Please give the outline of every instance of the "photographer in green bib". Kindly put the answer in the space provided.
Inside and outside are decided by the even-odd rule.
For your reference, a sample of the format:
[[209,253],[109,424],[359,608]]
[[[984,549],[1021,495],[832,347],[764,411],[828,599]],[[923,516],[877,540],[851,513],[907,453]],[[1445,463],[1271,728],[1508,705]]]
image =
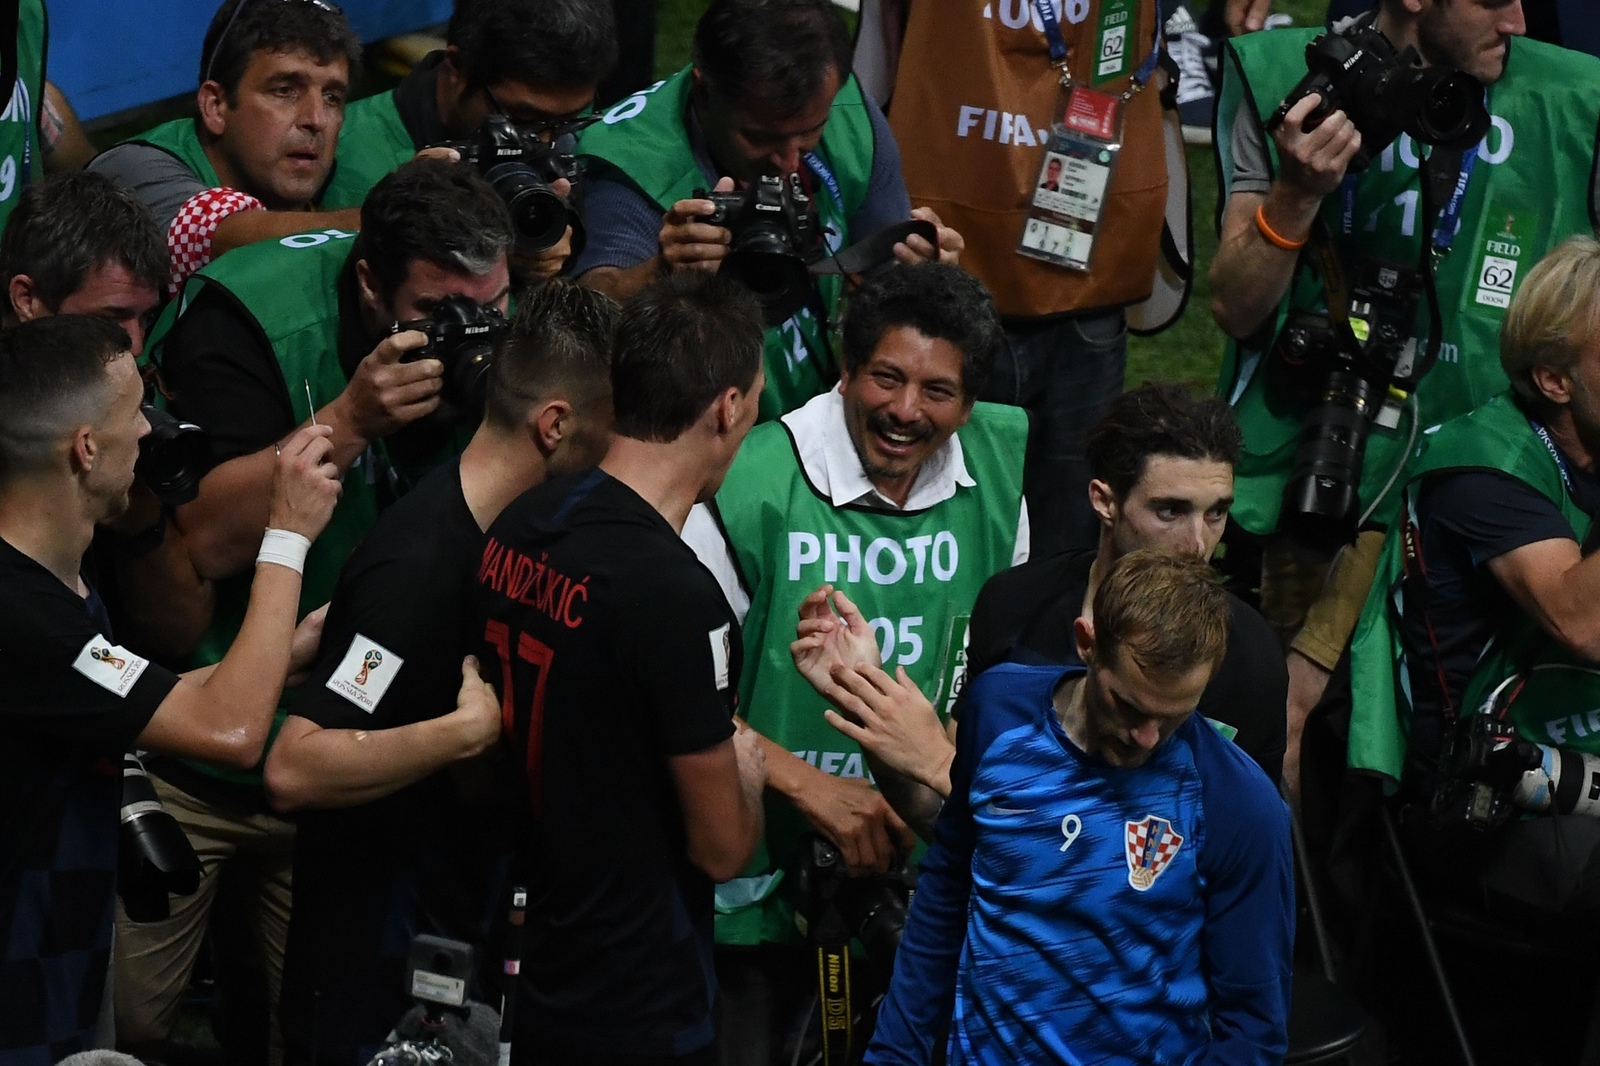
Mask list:
[[[597,86],[615,64],[617,53],[616,26],[609,0],[461,0],[448,23],[445,49],[428,54],[394,89],[353,102],[346,109],[333,175],[322,197],[323,206],[330,209],[358,207],[376,181],[421,150],[447,142],[465,142],[481,138],[485,121],[493,116],[508,120],[519,143],[536,156],[546,147],[570,154],[576,132],[586,124]],[[573,229],[569,226],[546,247],[513,254],[513,272],[521,282],[551,277],[562,269],[573,249]],[[547,184],[562,199],[571,194],[571,182],[556,177]],[[483,169],[505,163],[506,156],[498,153],[482,159]]]
[[[509,299],[511,222],[502,200],[472,169],[439,160],[417,160],[381,180],[363,206],[361,234],[329,228],[259,243],[223,257],[197,273],[155,326],[149,346],[170,395],[171,412],[208,428],[218,463],[200,482],[199,497],[176,515],[200,575],[218,581],[215,617],[195,656],[196,666],[213,662],[237,629],[266,515],[266,489],[280,443],[299,425],[331,426],[331,458],[343,473],[344,493],[328,527],[309,549],[300,604],[302,617],[328,602],[340,567],[375,520],[380,503],[455,451],[472,408],[472,387],[483,367],[461,338],[485,342],[499,332]],[[152,759],[149,770],[168,810],[183,824],[204,864],[202,888],[190,898],[174,900],[170,920],[151,924],[118,923],[118,1030],[131,1040],[158,1041],[166,1035],[198,951],[221,867],[227,863],[259,880],[258,935],[264,951],[269,996],[275,1006],[289,912],[293,826],[269,812],[259,771],[229,771],[197,762]]]
[[902,669],[946,717],[963,680],[967,623],[977,593],[990,575],[1028,557],[1028,520],[1021,487],[1028,421],[1018,408],[974,402],[1003,342],[997,312],[981,283],[951,264],[894,266],[867,280],[853,298],[842,327],[842,384],[749,435],[715,500],[692,511],[683,536],[717,578],[743,627],[744,667],[739,694],[740,713],[761,737],[769,772],[766,839],[744,877],[718,888],[718,971],[725,1003],[720,1039],[725,1061],[766,1062],[786,1048],[803,1007],[816,991],[816,964],[806,961],[795,922],[800,870],[813,833],[832,844],[852,879],[883,874],[911,854],[915,836],[871,784],[860,748],[827,725],[824,701],[794,667],[790,652],[800,605],[821,585],[843,590],[871,622],[886,669]]
[[[1600,803],[1596,803],[1600,748],[1600,613],[1600,556],[1592,555],[1592,520],[1600,502],[1600,242],[1586,236],[1569,238],[1527,272],[1503,320],[1501,361],[1511,389],[1424,434],[1350,650],[1351,715],[1347,758],[1353,771],[1375,776],[1412,803],[1400,823],[1424,896],[1448,895],[1519,925],[1531,915],[1593,915],[1600,901]],[[1588,987],[1567,981],[1563,959],[1551,958],[1548,988]],[[1534,1049],[1518,1045],[1518,1062],[1535,1060]]]
[[[913,210],[901,174],[900,152],[885,118],[851,75],[851,37],[830,0],[713,0],[696,26],[691,64],[664,81],[618,103],[582,133],[577,146],[586,163],[584,211],[588,240],[570,271],[579,281],[624,301],[663,271],[690,269],[733,272],[762,296],[768,315],[762,419],[779,416],[831,387],[840,374],[831,341],[846,273],[857,273],[887,259],[957,261],[963,240],[928,208]],[[885,233],[910,219],[932,226],[934,235]],[[806,271],[830,267],[821,277]]]
[[224,0],[212,18],[201,48],[195,116],[170,120],[103,152],[88,167],[118,181],[146,202],[166,236],[173,266],[168,295],[175,295],[190,274],[229,249],[322,227],[356,228],[358,213],[317,214],[321,193],[333,167],[348,88],[360,72],[360,42],[340,10],[325,0]]
[[1225,196],[1220,247],[1211,271],[1214,315],[1231,338],[1219,387],[1236,409],[1244,436],[1233,516],[1234,567],[1247,550],[1265,548],[1262,571],[1239,576],[1262,589],[1262,611],[1292,646],[1286,784],[1297,790],[1300,731],[1351,633],[1369,584],[1382,531],[1395,517],[1405,462],[1420,431],[1485,402],[1507,384],[1495,356],[1497,329],[1522,277],[1544,252],[1568,235],[1590,232],[1599,213],[1594,189],[1600,60],[1524,38],[1521,0],[1384,0],[1375,10],[1332,31],[1276,30],[1234,38],[1227,49],[1217,142]]

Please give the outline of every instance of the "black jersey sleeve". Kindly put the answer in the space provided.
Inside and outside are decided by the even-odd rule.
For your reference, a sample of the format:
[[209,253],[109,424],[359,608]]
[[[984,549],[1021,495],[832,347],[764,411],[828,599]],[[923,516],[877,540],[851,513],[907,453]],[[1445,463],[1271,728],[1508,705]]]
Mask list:
[[667,756],[695,753],[717,745],[734,733],[730,711],[736,702],[742,658],[741,633],[714,579],[694,559],[649,576],[649,586],[641,590],[640,604],[654,605],[652,609],[620,612],[618,618],[626,662],[631,662],[660,751]]
[[0,715],[11,729],[40,738],[129,748],[179,680],[176,675],[116,644],[90,614],[82,600],[41,569],[36,573],[14,565],[0,565],[0,696]]

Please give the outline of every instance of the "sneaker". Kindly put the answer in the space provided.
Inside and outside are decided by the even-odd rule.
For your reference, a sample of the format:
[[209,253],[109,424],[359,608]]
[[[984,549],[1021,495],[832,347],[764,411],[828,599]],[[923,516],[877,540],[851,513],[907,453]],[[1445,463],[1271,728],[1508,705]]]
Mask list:
[[1179,72],[1176,97],[1185,144],[1207,146],[1212,145],[1216,98],[1212,74],[1219,49],[1214,41],[1202,33],[1187,7],[1180,4],[1165,23],[1164,34],[1167,51]]

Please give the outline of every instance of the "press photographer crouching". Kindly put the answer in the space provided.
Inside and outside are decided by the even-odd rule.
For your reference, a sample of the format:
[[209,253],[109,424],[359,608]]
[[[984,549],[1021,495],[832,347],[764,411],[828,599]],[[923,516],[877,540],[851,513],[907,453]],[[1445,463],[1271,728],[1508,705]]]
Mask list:
[[244,769],[260,758],[287,672],[306,547],[323,529],[341,492],[325,427],[293,431],[274,458],[247,609],[234,638],[210,667],[178,676],[117,643],[100,597],[79,569],[96,526],[127,508],[141,439],[150,429],[139,408],[143,390],[127,333],[113,323],[84,315],[59,315],[24,323],[0,335],[0,658],[7,682],[0,689],[0,800],[8,814],[0,825],[0,933],[6,1008],[0,1011],[0,1048],[17,1061],[46,1061],[93,1046],[110,953],[124,753],[134,746]]
[[1263,613],[1292,648],[1286,782],[1297,789],[1300,727],[1347,642],[1366,595],[1383,530],[1395,519],[1405,464],[1421,429],[1464,413],[1506,387],[1495,353],[1504,310],[1532,264],[1564,236],[1589,233],[1599,204],[1593,182],[1600,103],[1585,87],[1600,75],[1595,58],[1525,39],[1521,4],[1452,0],[1384,0],[1374,11],[1331,30],[1288,30],[1245,35],[1228,43],[1218,137],[1226,195],[1220,247],[1212,267],[1213,313],[1232,339],[1220,389],[1236,408],[1243,435],[1228,561],[1251,588],[1260,582]]
[[[1405,489],[1403,521],[1391,529],[1351,651],[1353,703],[1349,765],[1399,781],[1416,801],[1402,824],[1418,880],[1427,895],[1472,900],[1514,928],[1524,921],[1582,936],[1576,915],[1592,916],[1600,902],[1600,824],[1590,790],[1595,777],[1582,757],[1600,754],[1591,709],[1598,705],[1595,666],[1600,657],[1600,556],[1585,554],[1600,499],[1600,245],[1588,236],[1567,239],[1527,274],[1504,319],[1501,360],[1512,387],[1471,412],[1427,432]],[[1549,981],[1538,996],[1579,994],[1594,983],[1587,967],[1551,957],[1540,964]],[[1572,1026],[1552,1023],[1538,1037],[1573,1039]]]
[[512,842],[510,813],[516,800],[499,786],[504,768],[497,758],[473,759],[499,739],[500,704],[462,661],[483,637],[471,603],[483,550],[483,532],[511,499],[547,478],[594,465],[610,439],[610,348],[618,311],[609,297],[555,280],[529,296],[490,353],[484,419],[460,457],[437,470],[383,515],[344,567],[331,602],[318,661],[273,747],[266,769],[267,790],[277,809],[295,814],[295,885],[280,1012],[288,1062],[364,1066],[411,1001],[404,978],[411,937],[419,932],[467,942],[493,961],[487,922],[502,911],[501,868]]
[[[267,480],[282,442],[303,425],[329,429],[330,459],[344,479],[344,496],[327,530],[310,549],[299,613],[309,615],[328,601],[341,567],[375,521],[380,508],[457,453],[467,431],[472,383],[482,366],[472,356],[507,305],[510,283],[506,254],[512,238],[511,222],[498,195],[470,169],[436,159],[408,163],[379,183],[363,206],[361,236],[333,228],[258,243],[220,258],[199,271],[153,330],[152,355],[170,392],[170,410],[210,431],[219,464],[201,480],[198,498],[177,511],[197,570],[218,582],[216,616],[192,660],[198,666],[215,660],[239,625],[251,577],[244,569],[263,528]],[[206,864],[200,892],[175,902],[170,921],[119,926],[118,983],[119,1029],[127,1039],[154,1042],[165,1038],[200,945],[222,869],[233,868],[255,909],[247,926],[262,948],[267,996],[275,1006],[290,909],[293,827],[269,810],[259,767],[243,772],[173,758],[146,761],[162,801],[185,828]]]
[[517,240],[511,261],[513,275],[521,285],[555,275],[582,242],[582,225],[573,200],[579,172],[573,153],[576,133],[595,119],[587,116],[598,83],[613,68],[617,53],[615,21],[610,0],[461,0],[448,24],[445,50],[429,54],[395,89],[357,101],[348,106],[336,156],[337,167],[324,196],[325,207],[359,206],[376,182],[421,149],[435,147],[455,149],[462,161],[477,168],[507,202],[517,226]]

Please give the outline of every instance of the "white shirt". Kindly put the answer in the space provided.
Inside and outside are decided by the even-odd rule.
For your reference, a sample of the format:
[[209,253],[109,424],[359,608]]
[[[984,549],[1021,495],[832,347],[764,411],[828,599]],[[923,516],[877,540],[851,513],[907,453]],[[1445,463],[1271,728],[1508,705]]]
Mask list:
[[[809,401],[780,419],[792,433],[804,473],[812,485],[836,507],[854,504],[885,510],[925,510],[953,497],[958,487],[977,487],[965,464],[958,430],[930,456],[919,469],[904,507],[894,503],[875,488],[863,467],[846,427],[842,393],[837,387]],[[750,608],[750,597],[740,580],[730,544],[706,506],[698,503],[690,512],[681,536],[715,577],[742,626]],[[1020,506],[1012,566],[1028,560],[1030,536],[1026,501]]]

